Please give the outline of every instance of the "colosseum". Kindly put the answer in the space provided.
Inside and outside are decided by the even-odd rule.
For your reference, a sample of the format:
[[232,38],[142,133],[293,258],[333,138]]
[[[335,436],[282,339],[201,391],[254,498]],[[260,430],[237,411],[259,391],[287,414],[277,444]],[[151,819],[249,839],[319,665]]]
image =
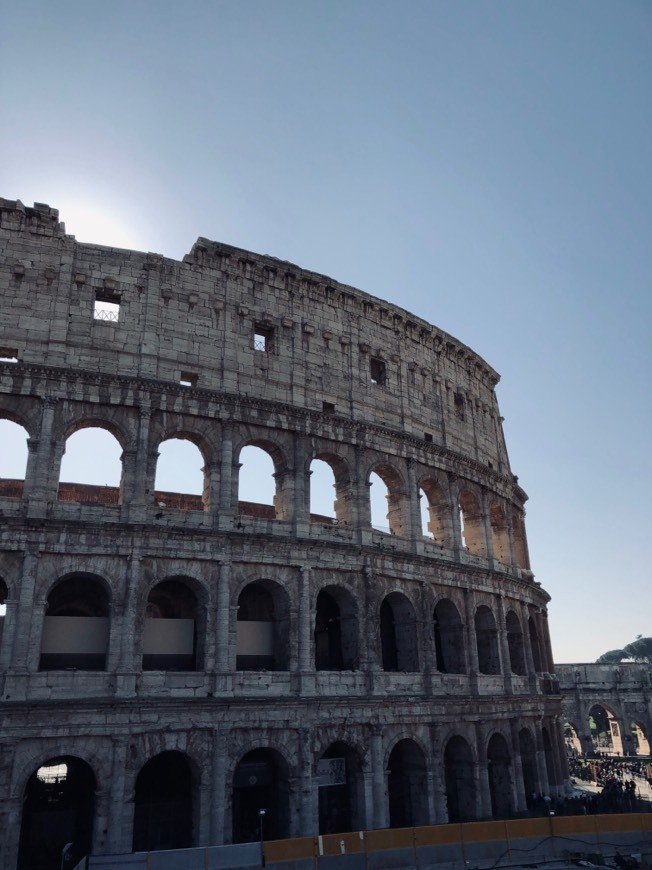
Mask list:
[[[37,870],[59,868],[64,845],[72,866],[83,855],[256,841],[264,808],[265,839],[501,817],[524,812],[532,792],[558,794],[567,783],[560,704],[547,628],[547,595],[530,570],[524,523],[525,493],[510,468],[495,391],[499,375],[468,346],[399,307],[281,260],[200,238],[183,259],[76,242],[49,205],[0,200],[0,418],[26,438],[24,473],[0,481],[0,555],[1,867]],[[118,479],[105,487],[65,478],[61,464],[87,429],[114,440],[120,457]],[[157,484],[159,466],[172,439],[195,453],[204,484],[198,492],[172,492]],[[269,463],[275,495],[264,504],[239,495],[245,455],[255,447]],[[310,484],[318,467],[334,487],[333,511],[316,508]],[[371,485],[386,495],[386,516],[372,517]]]

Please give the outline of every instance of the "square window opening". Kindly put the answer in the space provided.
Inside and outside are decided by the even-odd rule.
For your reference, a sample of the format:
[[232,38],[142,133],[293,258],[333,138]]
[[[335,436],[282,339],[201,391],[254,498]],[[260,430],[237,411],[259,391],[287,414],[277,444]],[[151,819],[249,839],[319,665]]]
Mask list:
[[100,292],[96,292],[93,315],[94,319],[107,322],[118,322],[120,309],[120,296]]
[[272,351],[273,347],[274,329],[261,324],[255,324],[254,331],[254,350],[261,352],[268,353]]
[[9,363],[14,363],[14,364],[18,362],[18,350],[14,348],[0,347],[0,362]]
[[196,388],[198,381],[198,374],[182,371],[180,377],[179,384],[184,387],[191,388]]
[[330,402],[324,401],[323,400],[322,406],[323,412],[326,413],[334,413],[335,411],[335,404]]
[[427,443],[432,443],[433,441],[433,436],[431,433],[425,432],[424,435],[424,441]]
[[454,393],[454,408],[456,416],[463,421],[465,417],[464,402],[464,398],[461,393]]
[[386,384],[387,376],[386,365],[384,361],[378,358],[372,357],[370,360],[370,372],[371,382],[375,384],[382,385]]

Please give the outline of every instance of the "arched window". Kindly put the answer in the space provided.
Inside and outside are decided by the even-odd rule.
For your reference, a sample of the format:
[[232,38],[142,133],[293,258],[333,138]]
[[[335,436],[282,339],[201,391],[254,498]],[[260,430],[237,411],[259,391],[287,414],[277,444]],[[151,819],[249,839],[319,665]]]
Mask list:
[[474,765],[472,751],[466,740],[460,736],[455,735],[447,742],[444,753],[444,760],[445,782],[448,816],[449,823],[454,823],[473,820],[477,817],[477,792],[474,777]]
[[278,501],[274,462],[269,452],[261,447],[254,445],[246,445],[240,452],[239,460],[240,464],[238,496],[238,511],[241,515],[258,517],[268,519],[278,519],[276,507]]
[[331,524],[336,518],[336,512],[337,500],[335,499],[336,487],[335,475],[329,463],[321,459],[313,459],[310,465],[310,516],[312,522],[320,522]]
[[159,445],[156,471],[154,499],[157,506],[185,510],[203,510],[207,501],[205,495],[204,460],[200,450],[193,442],[180,436],[175,436],[164,441]]
[[425,756],[417,743],[409,739],[402,739],[396,745],[389,756],[388,791],[390,828],[421,826],[429,823],[427,772]]
[[0,419],[0,443],[2,447],[0,454],[0,498],[21,498],[23,494],[23,485],[26,472],[28,453],[27,443],[29,439],[29,433],[19,424],[7,419]]
[[603,754],[614,755],[623,755],[622,737],[620,726],[612,710],[604,705],[596,704],[589,711],[589,731],[594,750]]
[[314,639],[315,643],[315,670],[355,670],[358,666],[358,639],[359,635],[357,609],[354,599],[346,590],[332,586],[320,591],[317,597]]
[[319,789],[319,834],[339,833],[362,829],[364,822],[364,803],[361,759],[355,750],[342,741],[335,741],[322,756],[317,765],[317,777],[321,785]]
[[248,584],[242,591],[238,599],[237,626],[236,670],[266,670],[275,671],[288,669],[289,627],[289,608],[287,595],[279,585],[271,581],[263,580]]
[[62,857],[64,848],[69,847],[65,867],[74,867],[87,855],[92,852],[92,838],[96,785],[95,775],[87,763],[78,758],[70,756],[53,757],[39,767],[28,780],[23,803],[18,864],[18,870],[56,870],[63,866]]
[[494,558],[505,564],[509,564],[511,561],[508,528],[504,513],[502,507],[496,503],[492,503],[490,507],[490,520]]
[[192,826],[193,814],[193,777],[188,759],[179,751],[165,751],[151,759],[143,766],[136,780],[134,803],[133,852],[190,848],[193,844]]
[[423,480],[419,491],[420,499],[420,507],[422,523],[422,534],[426,537],[431,537],[437,544],[448,548],[452,546],[452,536],[450,510],[446,494],[439,483],[434,480]]
[[195,593],[180,579],[169,579],[158,584],[150,591],[146,606],[143,641],[143,670],[160,670],[191,671],[197,668],[197,622],[198,608]]
[[520,621],[514,611],[510,610],[506,616],[506,626],[508,645],[509,649],[511,670],[514,674],[521,675],[526,675],[526,668],[523,635]]
[[41,643],[40,670],[68,669],[87,670],[105,670],[109,636],[109,597],[104,583],[91,575],[72,575],[57,583],[51,590],[48,596]]
[[449,599],[443,599],[435,607],[433,621],[436,661],[437,670],[442,673],[462,674],[467,672],[464,640],[463,625],[457,608]]
[[484,527],[479,502],[475,495],[467,490],[460,492],[459,501],[459,508],[462,544],[472,555],[486,556],[486,548]]
[[67,439],[61,465],[58,494],[59,501],[78,502],[89,504],[110,505],[119,503],[122,472],[122,447],[114,436],[105,429],[97,426],[88,426],[74,432]]
[[[269,840],[286,838],[290,836],[289,783],[289,770],[285,759],[275,750],[260,748],[247,753],[239,762],[234,773],[232,797],[232,838],[234,843],[252,842],[262,839]],[[261,809],[266,810],[262,819],[260,813]],[[264,826],[261,832],[261,822]]]
[[487,605],[481,605],[476,609],[475,620],[479,672],[483,674],[494,675],[500,674],[500,662],[496,622],[493,613]]
[[406,536],[407,530],[401,479],[395,469],[388,465],[378,465],[373,468],[369,477],[371,525],[376,530],[401,536]]
[[645,729],[641,723],[636,721],[632,721],[631,726],[631,737],[629,742],[634,755],[649,756],[650,754],[650,744]]
[[385,671],[417,672],[419,670],[416,616],[413,606],[407,597],[398,592],[393,592],[385,598],[381,605],[380,616],[382,664]]

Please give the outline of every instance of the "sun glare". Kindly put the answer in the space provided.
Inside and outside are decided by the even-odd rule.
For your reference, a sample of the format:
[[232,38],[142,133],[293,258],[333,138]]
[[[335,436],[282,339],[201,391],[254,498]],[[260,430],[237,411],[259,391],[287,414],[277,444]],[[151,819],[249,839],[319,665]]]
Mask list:
[[117,218],[109,209],[92,207],[85,203],[75,202],[59,203],[57,205],[61,219],[65,222],[67,233],[75,236],[78,241],[119,248],[136,249],[143,248],[143,243],[139,232],[121,218]]

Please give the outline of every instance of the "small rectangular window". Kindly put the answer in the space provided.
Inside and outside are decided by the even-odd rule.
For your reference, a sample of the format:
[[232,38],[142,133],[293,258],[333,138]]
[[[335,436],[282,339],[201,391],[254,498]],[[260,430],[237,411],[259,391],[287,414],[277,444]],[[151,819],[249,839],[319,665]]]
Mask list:
[[261,324],[256,324],[254,328],[254,350],[268,353],[272,351],[273,347],[273,342],[274,332],[273,328],[268,327]]
[[107,322],[118,322],[120,309],[120,296],[100,291],[96,291],[93,315],[94,319]]
[[424,441],[427,443],[432,443],[433,441],[433,437],[431,433],[425,432],[424,435]]
[[179,384],[184,387],[193,388],[197,386],[198,380],[198,375],[193,373],[181,371],[180,377]]
[[18,350],[14,348],[0,347],[0,362],[9,363],[18,363]]
[[463,421],[465,419],[464,396],[460,393],[456,392],[454,395],[454,408],[456,416]]
[[387,376],[386,373],[386,365],[384,361],[378,358],[372,357],[370,360],[370,370],[371,382],[375,384],[382,385],[386,383]]
[[334,413],[335,411],[335,404],[330,402],[323,401],[322,405],[323,407],[323,412],[326,413]]

